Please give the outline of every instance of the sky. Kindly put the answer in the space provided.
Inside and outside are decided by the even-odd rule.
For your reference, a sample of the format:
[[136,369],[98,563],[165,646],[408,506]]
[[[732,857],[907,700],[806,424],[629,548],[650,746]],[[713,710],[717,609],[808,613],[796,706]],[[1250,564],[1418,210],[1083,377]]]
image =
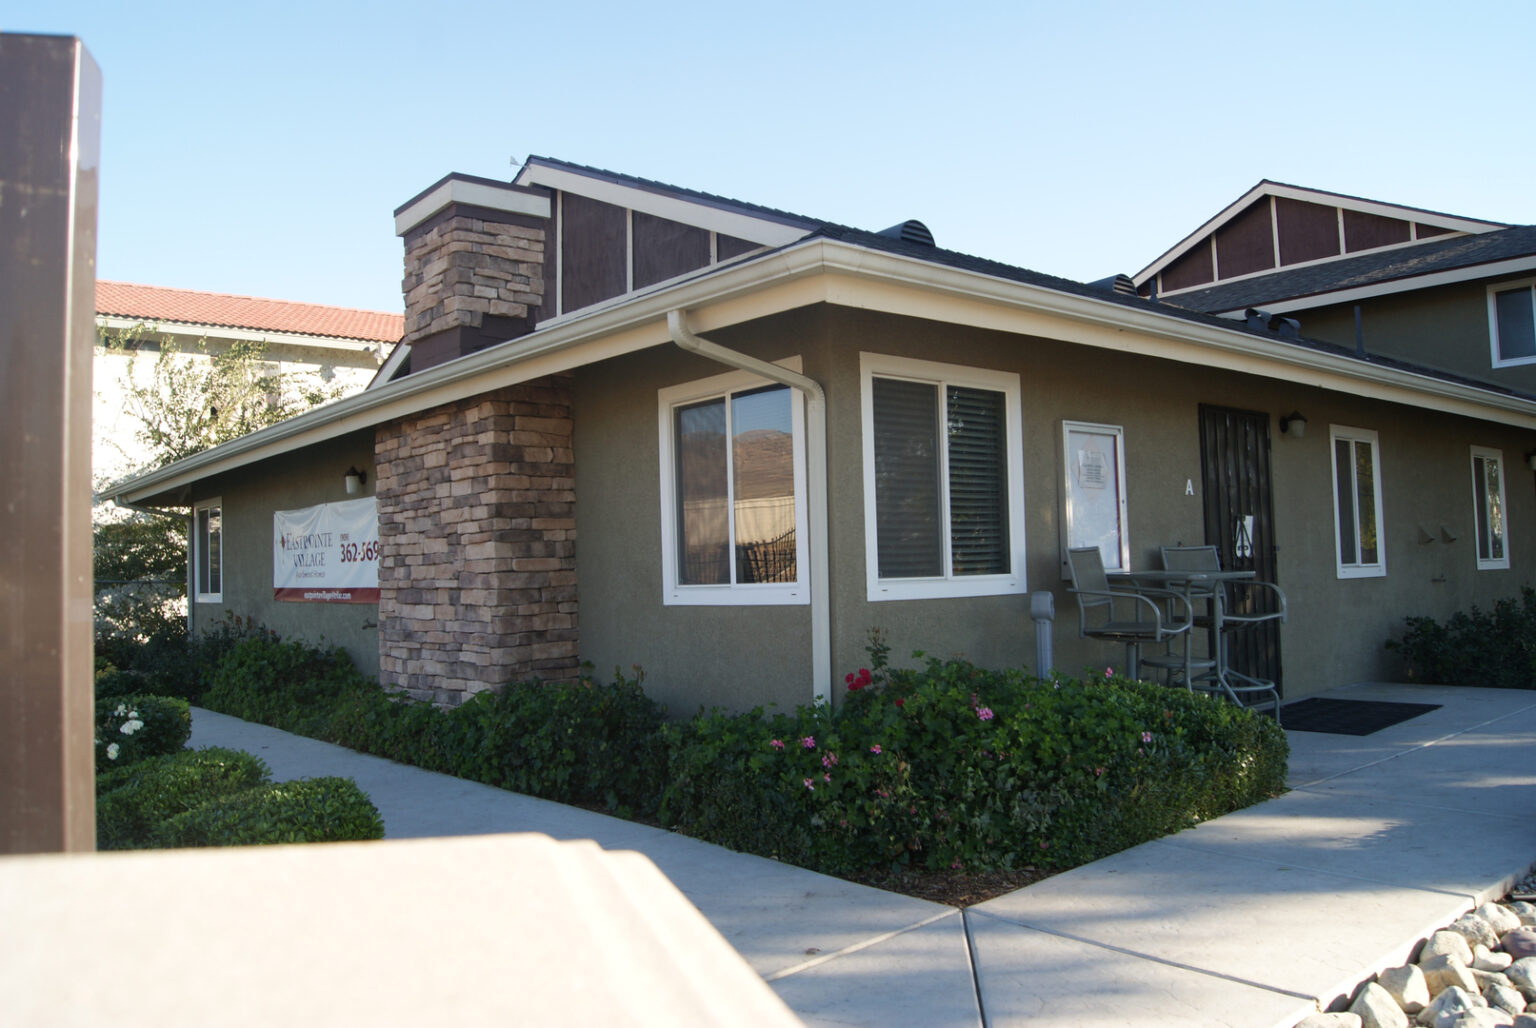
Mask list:
[[399,312],[402,245],[393,230],[393,210],[451,171],[509,181],[529,153],[604,168],[875,231],[914,217],[927,223],[940,246],[1079,280],[1135,273],[1263,178],[1493,221],[1536,223],[1536,139],[1528,120],[1536,4],[1523,2],[1069,3],[748,2],[652,3],[325,2],[241,4],[103,0],[9,0],[0,10],[0,31],[79,35],[104,73],[98,278]]

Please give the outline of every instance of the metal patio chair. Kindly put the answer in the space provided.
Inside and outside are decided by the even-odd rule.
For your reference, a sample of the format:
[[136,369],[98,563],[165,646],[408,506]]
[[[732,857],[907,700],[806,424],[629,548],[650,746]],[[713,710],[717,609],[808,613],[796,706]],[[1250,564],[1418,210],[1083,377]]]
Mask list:
[[[1112,588],[1108,581],[1098,547],[1082,547],[1068,550],[1068,569],[1072,584],[1068,591],[1076,596],[1079,609],[1079,636],[1121,643],[1125,648],[1125,669],[1128,677],[1139,678],[1142,662],[1141,647],[1146,644],[1164,645],[1164,652],[1157,657],[1164,660],[1169,656],[1172,641],[1182,636],[1186,645],[1193,625],[1190,608],[1182,596],[1163,590],[1132,590]],[[1179,656],[1180,665],[1184,664],[1185,656]]]

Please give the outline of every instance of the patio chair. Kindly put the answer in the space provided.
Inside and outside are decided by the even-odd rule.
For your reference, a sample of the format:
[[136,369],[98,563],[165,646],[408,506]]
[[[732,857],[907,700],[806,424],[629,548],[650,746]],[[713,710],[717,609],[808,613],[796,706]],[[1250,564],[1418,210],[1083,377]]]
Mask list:
[[[1205,600],[1206,610],[1194,613],[1194,624],[1211,630],[1212,654],[1217,665],[1215,674],[1207,680],[1211,689],[1221,691],[1236,703],[1261,707],[1272,706],[1277,724],[1280,720],[1280,698],[1275,682],[1253,677],[1233,669],[1227,663],[1227,646],[1222,635],[1273,619],[1283,623],[1287,620],[1286,598],[1275,583],[1245,579],[1231,582],[1215,582],[1205,585],[1195,584],[1189,594],[1192,601]],[[1165,570],[1172,571],[1222,571],[1216,546],[1207,546],[1160,547]],[[1235,613],[1231,594],[1240,591],[1248,595],[1248,603],[1244,606],[1255,613]],[[1267,593],[1273,599],[1275,610],[1259,611],[1259,595]],[[1244,698],[1267,693],[1270,700],[1251,704]]]
[[[1082,547],[1068,550],[1068,568],[1072,584],[1068,591],[1076,596],[1079,609],[1079,637],[1118,642],[1125,646],[1125,674],[1138,679],[1142,662],[1141,647],[1145,644],[1168,644],[1180,635],[1187,639],[1192,627],[1191,613],[1182,596],[1161,590],[1129,590],[1112,588],[1107,580],[1099,547]],[[1167,610],[1158,601],[1172,601]]]

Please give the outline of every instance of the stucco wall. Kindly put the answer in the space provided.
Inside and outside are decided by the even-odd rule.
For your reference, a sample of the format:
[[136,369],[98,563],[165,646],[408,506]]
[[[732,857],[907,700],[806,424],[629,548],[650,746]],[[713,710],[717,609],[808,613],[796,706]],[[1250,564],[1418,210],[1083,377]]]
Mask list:
[[238,473],[211,480],[193,499],[197,504],[216,497],[222,500],[223,528],[222,603],[189,603],[193,630],[200,630],[221,621],[229,612],[250,618],[284,638],[344,647],[365,676],[378,676],[377,605],[278,602],[273,599],[273,512],[353,499],[345,493],[343,476],[352,465],[368,473],[364,494],[371,495],[375,484],[372,429],[316,445],[292,456],[262,462]]
[[[1158,544],[1204,543],[1198,409],[1202,402],[1270,414],[1279,582],[1291,601],[1291,618],[1281,637],[1287,698],[1396,672],[1382,643],[1410,613],[1439,615],[1519,592],[1536,552],[1536,499],[1524,457],[1534,441],[1527,432],[1248,376],[1034,339],[822,305],[708,336],[765,360],[800,354],[805,373],[823,383],[829,404],[833,651],[838,675],[863,663],[867,630],[883,628],[898,659],[917,649],[942,657],[958,652],[982,664],[1032,664],[1035,652],[1026,596],[869,602],[866,596],[858,353],[863,350],[1018,372],[1022,383],[1028,588],[1056,593],[1056,666],[1068,672],[1122,662],[1120,647],[1077,638],[1078,611],[1062,580],[1059,529],[1062,484],[1061,425],[1063,418],[1124,426],[1132,567],[1156,568]],[[575,398],[579,591],[584,609],[582,655],[605,673],[616,664],[645,666],[648,687],[682,716],[704,701],[742,708],[771,700],[785,707],[810,699],[808,607],[670,607],[662,604],[656,390],[720,373],[721,367],[665,348],[607,362],[577,372]],[[1387,577],[1339,581],[1335,561],[1330,422],[1379,432]],[[1478,571],[1475,566],[1469,445],[1501,448],[1506,466],[1512,571]],[[1277,418],[1295,408],[1308,418],[1308,434],[1300,440],[1279,433]],[[1436,541],[1419,543],[1419,523]]]

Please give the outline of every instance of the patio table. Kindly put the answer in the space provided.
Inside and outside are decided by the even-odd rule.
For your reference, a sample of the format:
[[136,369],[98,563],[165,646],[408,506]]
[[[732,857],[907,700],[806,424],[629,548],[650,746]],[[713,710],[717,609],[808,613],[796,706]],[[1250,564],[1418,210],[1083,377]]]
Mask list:
[[[1228,677],[1235,674],[1227,665],[1225,648],[1223,644],[1224,590],[1221,586],[1228,582],[1250,580],[1257,576],[1254,570],[1182,570],[1151,570],[1119,573],[1109,576],[1114,580],[1125,581],[1133,587],[1148,586],[1163,591],[1181,592],[1191,610],[1197,587],[1202,599],[1209,597],[1211,601],[1211,678],[1217,688],[1236,704],[1243,705]],[[1188,638],[1185,642],[1185,683],[1187,688],[1193,688],[1192,669]]]

